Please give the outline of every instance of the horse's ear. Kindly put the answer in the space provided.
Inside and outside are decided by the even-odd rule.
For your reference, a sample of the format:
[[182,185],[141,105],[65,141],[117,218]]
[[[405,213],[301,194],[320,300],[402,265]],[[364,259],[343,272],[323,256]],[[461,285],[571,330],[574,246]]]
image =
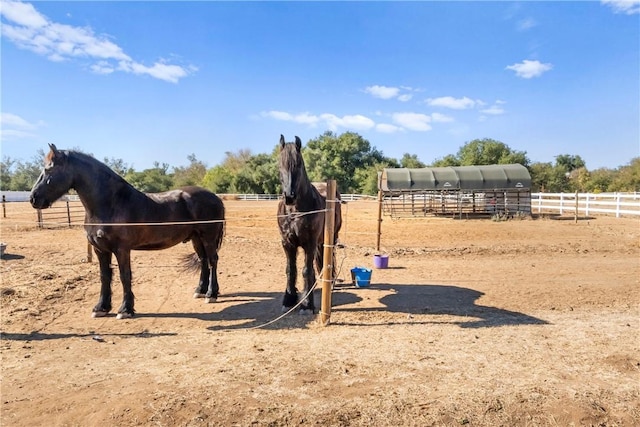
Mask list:
[[295,136],[295,144],[298,151],[302,150],[301,149],[302,144],[301,139],[297,136]]
[[282,149],[285,145],[285,139],[283,135],[281,134],[279,143]]
[[45,164],[51,164],[55,163],[60,164],[65,161],[66,157],[64,151],[59,151],[55,145],[56,144],[49,144],[50,152],[46,155],[45,160]]

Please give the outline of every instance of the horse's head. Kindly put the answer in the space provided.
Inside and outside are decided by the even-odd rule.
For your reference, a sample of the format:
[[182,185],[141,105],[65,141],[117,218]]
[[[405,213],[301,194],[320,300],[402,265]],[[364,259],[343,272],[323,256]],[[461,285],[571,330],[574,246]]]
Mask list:
[[281,134],[280,141],[279,166],[280,181],[286,205],[294,205],[299,192],[300,184],[304,184],[307,178],[301,151],[302,144],[300,138],[296,135],[294,144],[285,142],[284,136]]
[[45,156],[44,165],[44,169],[35,183],[31,191],[30,198],[31,205],[37,209],[44,209],[49,207],[54,202],[66,193],[72,187],[72,176],[68,172],[68,158],[66,153],[58,150],[54,144],[49,144],[50,152]]

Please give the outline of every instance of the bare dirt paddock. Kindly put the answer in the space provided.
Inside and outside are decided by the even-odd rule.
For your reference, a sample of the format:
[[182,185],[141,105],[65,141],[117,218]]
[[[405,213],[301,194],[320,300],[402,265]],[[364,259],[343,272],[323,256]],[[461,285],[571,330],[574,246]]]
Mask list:
[[[158,252],[134,252],[133,269],[137,316],[130,320],[90,317],[100,289],[97,261],[88,264],[84,232],[80,227],[39,230],[33,226],[35,214],[27,204],[9,204],[1,229],[1,239],[9,245],[1,262],[2,426],[305,426],[495,426],[634,426],[640,423],[640,219],[597,217],[574,222],[572,218],[497,221],[440,218],[383,220],[382,246],[390,254],[389,269],[374,270],[370,289],[350,286],[350,268],[373,265],[377,206],[372,202],[351,202],[344,209],[345,224],[340,238],[347,248],[336,251],[344,286],[335,287],[330,326],[320,327],[315,317],[293,314],[265,327],[259,327],[279,316],[285,283],[285,261],[275,221],[276,202],[226,201],[228,222],[220,262],[221,297],[215,305],[191,298],[198,277],[181,272],[177,260],[192,250],[189,244]],[[118,279],[114,285],[114,305],[118,307],[123,292]]]

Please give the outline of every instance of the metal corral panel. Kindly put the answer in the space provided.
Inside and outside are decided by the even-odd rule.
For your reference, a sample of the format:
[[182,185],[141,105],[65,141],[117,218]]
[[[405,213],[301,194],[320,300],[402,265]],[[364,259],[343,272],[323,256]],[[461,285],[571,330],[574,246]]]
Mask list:
[[379,187],[382,191],[409,191],[432,190],[452,190],[456,189],[473,190],[487,190],[519,188],[517,189],[531,188],[531,178],[527,168],[519,164],[466,166],[423,168],[418,169],[400,168],[387,168],[382,171]]

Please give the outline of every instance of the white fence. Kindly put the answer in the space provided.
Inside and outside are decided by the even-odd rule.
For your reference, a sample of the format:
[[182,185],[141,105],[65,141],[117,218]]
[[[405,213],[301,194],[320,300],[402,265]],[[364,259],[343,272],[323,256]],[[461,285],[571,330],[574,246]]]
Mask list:
[[[531,200],[532,213],[545,213],[576,214],[586,216],[597,214],[609,214],[617,217],[626,216],[640,216],[640,193],[602,193],[598,194],[590,193],[531,193]],[[219,195],[224,198],[252,201],[278,200],[280,195],[270,194],[228,194],[230,195]],[[29,200],[29,192],[21,192],[1,191],[3,202],[21,202]],[[375,196],[371,196],[355,194],[341,194],[342,201],[352,201],[366,199],[375,200]],[[73,197],[69,197],[69,200],[78,200]]]
[[535,213],[548,213],[571,214],[587,216],[595,214],[609,214],[617,217],[626,216],[640,216],[640,193],[601,193],[597,194],[591,193],[532,193],[531,202],[532,211]]

